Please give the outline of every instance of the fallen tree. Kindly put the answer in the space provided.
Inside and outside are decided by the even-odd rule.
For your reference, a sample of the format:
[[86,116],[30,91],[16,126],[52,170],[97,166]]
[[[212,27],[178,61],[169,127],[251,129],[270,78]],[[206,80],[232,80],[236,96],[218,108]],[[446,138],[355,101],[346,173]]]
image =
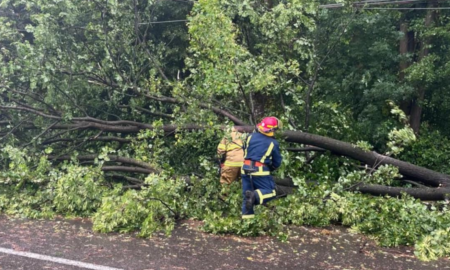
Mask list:
[[[377,186],[360,186],[360,192],[378,195],[397,195],[404,192],[416,198],[435,200],[442,200],[447,192],[446,188],[450,187],[450,176],[422,167],[371,151],[365,151],[350,143],[300,131],[284,131],[281,136],[286,142],[303,144],[310,146],[302,149],[287,149],[293,151],[329,151],[336,155],[348,157],[368,166],[374,170],[380,166],[388,164],[397,167],[402,175],[411,181],[431,187],[440,187],[445,189],[433,192],[426,188],[387,188],[383,189]],[[50,121],[43,131],[33,138],[44,137],[42,145],[47,145],[58,142],[67,141],[77,141],[72,138],[65,138],[63,135],[72,131],[98,130],[100,132],[94,136],[82,137],[80,141],[115,141],[127,144],[130,140],[117,136],[99,137],[102,133],[125,134],[136,134],[143,130],[150,130],[161,129],[165,135],[172,135],[177,132],[186,131],[206,130],[208,127],[196,124],[179,125],[165,125],[158,127],[149,124],[128,120],[108,121],[88,116],[84,117],[72,117],[69,121],[55,112],[46,112],[27,106],[0,106],[0,110],[10,113],[17,111],[27,113]],[[149,167],[137,165],[139,167],[122,166],[105,166],[103,171],[119,171],[133,173],[149,173],[155,171]],[[38,129],[31,121],[22,121],[12,128],[10,132],[20,132],[20,127],[31,130]],[[228,112],[215,108],[213,112],[240,124],[245,122]],[[254,126],[236,126],[237,130],[248,133],[254,131]],[[155,100],[176,103],[176,99],[164,97],[151,97]],[[136,166],[137,164],[123,158],[113,157],[112,161],[127,163]],[[79,159],[94,159],[96,155],[80,155]],[[46,138],[45,136],[52,130],[60,130],[59,135],[51,134]],[[12,121],[2,121],[1,125],[10,125]],[[66,155],[58,157],[58,159],[69,159],[70,157]],[[280,186],[290,186],[283,183],[279,183]],[[208,106],[204,104],[204,108]]]
[[450,188],[409,188],[393,187],[378,185],[369,185],[360,183],[352,189],[362,193],[376,195],[388,195],[392,197],[399,197],[403,194],[407,194],[411,196],[425,201],[429,201],[448,200],[450,197]]
[[[401,174],[415,181],[422,182],[428,185],[437,187],[441,186],[446,187],[450,186],[450,176],[418,166],[371,151],[365,151],[350,143],[345,142],[322,136],[299,131],[284,131],[282,135],[286,142],[300,143],[314,146],[331,151],[332,153],[348,157],[359,161],[370,166],[372,168],[376,168],[382,165],[388,164],[398,167]],[[237,127],[239,131],[251,132],[254,128],[251,126]]]
[[[392,187],[379,185],[374,185],[359,183],[351,187],[352,190],[374,195],[387,195],[397,197],[404,193],[416,198],[424,200],[441,200],[448,199],[450,195],[450,188],[448,188],[449,176],[421,167],[372,152],[364,151],[348,143],[316,135],[300,132],[287,131],[282,135],[291,136],[286,138],[287,141],[312,145],[346,156],[354,158],[359,161],[375,162],[367,164],[375,168],[383,164],[389,164],[399,167],[400,172],[405,171],[404,175],[415,176],[415,180],[408,180],[415,183],[420,182],[431,184],[439,183],[439,187],[433,188],[421,185],[417,188]],[[161,169],[157,169],[152,165],[132,158],[122,157],[115,155],[108,155],[108,162],[120,163],[120,166],[103,166],[102,170],[106,172],[124,172],[144,174],[155,173],[161,173]],[[277,189],[281,195],[285,195],[293,192],[292,190],[295,186],[291,178],[275,178]],[[138,188],[144,185],[142,180],[140,183],[135,178],[122,176],[126,180],[132,179],[130,182],[134,184],[131,188]],[[98,157],[95,155],[80,155],[76,157],[79,161],[93,160]],[[63,156],[49,156],[48,158],[52,160],[71,160],[70,156],[67,155]],[[439,182],[434,181],[432,177],[422,178],[420,173],[430,172],[430,175],[438,176]],[[253,127],[246,126],[244,127],[236,127],[240,130],[250,132]],[[189,184],[190,178],[186,176],[182,176]],[[122,166],[123,163],[135,167],[126,166]],[[413,170],[408,171],[409,167]]]
[[[304,144],[318,147],[322,149],[328,150],[335,154],[345,156],[359,161],[366,164],[372,168],[376,168],[381,165],[389,164],[398,167],[401,174],[414,181],[418,181],[431,186],[438,187],[440,186],[445,187],[450,186],[450,176],[425,168],[371,151],[365,151],[350,143],[300,131],[284,131],[282,135],[286,142],[290,142]],[[105,132],[136,133],[144,129],[155,129],[152,125],[130,121],[106,121],[88,117],[79,119],[75,118],[73,124],[49,126],[49,129],[96,129]],[[174,125],[166,125],[160,128],[168,135],[179,130],[196,130],[205,129],[200,125],[185,125],[181,127]],[[243,132],[253,132],[254,126],[236,126],[236,129]],[[1,106],[0,109],[8,109]],[[60,117],[55,118],[60,120]]]

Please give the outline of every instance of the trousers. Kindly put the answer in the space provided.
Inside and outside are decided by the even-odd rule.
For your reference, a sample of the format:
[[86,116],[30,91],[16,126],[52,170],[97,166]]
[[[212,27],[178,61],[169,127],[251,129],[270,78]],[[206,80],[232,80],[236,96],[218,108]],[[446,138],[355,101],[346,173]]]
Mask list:
[[[253,176],[242,174],[242,194],[243,198],[242,209],[242,218],[254,218],[254,211],[253,207],[254,205],[263,204],[276,198],[275,184],[271,175],[265,176]],[[245,192],[248,190],[254,191],[255,198],[255,202],[251,209],[247,210],[245,205],[246,203]],[[253,181],[254,190],[252,188],[251,181]]]
[[239,178],[241,174],[241,167],[236,167],[228,166],[224,165],[221,170],[220,181],[221,184],[230,184],[239,179]]

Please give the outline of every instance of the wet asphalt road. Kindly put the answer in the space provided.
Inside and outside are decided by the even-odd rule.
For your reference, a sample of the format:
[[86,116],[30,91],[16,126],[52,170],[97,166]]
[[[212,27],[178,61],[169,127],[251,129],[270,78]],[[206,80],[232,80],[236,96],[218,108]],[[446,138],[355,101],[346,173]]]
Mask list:
[[199,231],[199,221],[185,221],[179,224],[170,237],[159,235],[150,239],[141,239],[129,234],[103,234],[93,233],[89,220],[34,220],[12,219],[0,215],[0,248],[14,252],[24,252],[49,256],[46,260],[41,260],[0,252],[0,270],[24,269],[28,270],[41,269],[90,269],[83,267],[73,266],[49,261],[48,258],[62,258],[81,263],[88,263],[105,270],[109,267],[120,269],[256,269],[405,269],[419,270],[434,269],[450,269],[450,260],[446,259],[428,263],[419,261],[414,257],[412,249],[406,247],[386,249],[378,247],[371,241],[360,235],[350,234],[342,227],[333,227],[325,229],[300,227],[292,229],[292,234],[288,242],[284,243],[269,237],[246,238],[229,235],[223,236],[207,234]]

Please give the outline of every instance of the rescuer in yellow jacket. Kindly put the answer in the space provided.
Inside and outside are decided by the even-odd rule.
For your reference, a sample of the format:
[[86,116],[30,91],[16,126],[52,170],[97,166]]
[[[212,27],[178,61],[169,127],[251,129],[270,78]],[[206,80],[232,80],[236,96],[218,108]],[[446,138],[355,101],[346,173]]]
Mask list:
[[230,184],[239,178],[241,174],[241,168],[243,164],[244,158],[243,146],[243,142],[242,138],[243,134],[237,131],[234,127],[230,133],[225,136],[221,141],[217,148],[217,152],[220,158],[221,156],[221,161],[220,184]]

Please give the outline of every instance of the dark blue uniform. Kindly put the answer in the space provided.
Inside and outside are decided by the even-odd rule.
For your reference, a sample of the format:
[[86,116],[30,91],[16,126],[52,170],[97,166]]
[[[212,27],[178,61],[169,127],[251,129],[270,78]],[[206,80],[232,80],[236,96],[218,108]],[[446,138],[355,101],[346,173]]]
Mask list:
[[[265,165],[256,167],[257,171],[252,173],[251,174],[254,188],[255,198],[255,204],[262,204],[268,202],[276,197],[275,184],[270,173],[281,165],[282,159],[279,147],[279,143],[273,138],[257,132],[255,132],[248,137],[244,154],[244,159],[262,163]],[[242,215],[243,218],[252,218],[254,215],[253,206],[252,209],[247,210],[245,204],[246,199],[244,194],[248,190],[252,190],[250,175],[245,175],[245,170],[249,170],[251,166],[244,164],[242,168],[242,190],[243,194]]]

